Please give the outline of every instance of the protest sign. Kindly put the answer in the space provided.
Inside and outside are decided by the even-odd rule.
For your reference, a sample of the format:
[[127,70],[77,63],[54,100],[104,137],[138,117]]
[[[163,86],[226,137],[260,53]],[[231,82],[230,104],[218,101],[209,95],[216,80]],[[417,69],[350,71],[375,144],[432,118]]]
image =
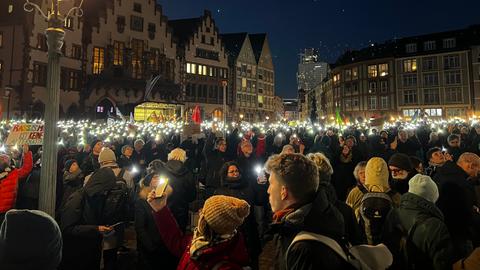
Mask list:
[[11,129],[8,136],[6,143],[8,145],[21,145],[25,144],[32,145],[42,145],[43,141],[44,132],[44,128],[43,124],[30,124],[22,123],[20,124],[15,124]]

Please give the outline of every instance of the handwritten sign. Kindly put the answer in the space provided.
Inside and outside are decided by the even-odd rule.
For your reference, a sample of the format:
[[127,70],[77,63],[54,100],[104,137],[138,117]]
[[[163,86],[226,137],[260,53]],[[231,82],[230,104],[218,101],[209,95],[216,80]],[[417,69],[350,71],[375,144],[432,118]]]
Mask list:
[[42,145],[43,141],[44,131],[44,126],[39,124],[27,124],[24,123],[20,124],[15,124],[10,131],[6,143],[8,145],[21,145],[25,144],[32,145]]

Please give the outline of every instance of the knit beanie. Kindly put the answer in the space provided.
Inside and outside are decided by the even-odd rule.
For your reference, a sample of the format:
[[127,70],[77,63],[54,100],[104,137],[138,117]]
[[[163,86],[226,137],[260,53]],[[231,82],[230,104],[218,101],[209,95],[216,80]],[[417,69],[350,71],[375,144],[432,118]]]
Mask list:
[[100,153],[99,158],[98,156],[98,161],[99,163],[108,162],[114,162],[116,161],[116,157],[114,152],[110,149],[108,148],[104,148]]
[[61,232],[55,220],[45,213],[37,210],[14,210],[7,211],[4,220],[0,228],[0,265],[2,269],[34,270],[32,269],[52,270],[57,268],[61,261],[62,255],[62,245],[63,245]]
[[168,160],[175,160],[183,162],[187,161],[186,160],[186,153],[183,149],[179,148],[174,148],[168,155]]
[[249,215],[250,207],[246,201],[232,197],[220,195],[215,195],[206,200],[202,212],[202,214],[209,227],[218,234],[230,234],[241,225],[242,225],[245,218]]
[[395,153],[390,159],[388,163],[389,166],[394,166],[400,169],[402,169],[408,172],[410,172],[413,170],[413,166],[410,159],[408,155],[400,153]]
[[96,139],[95,139],[90,143],[90,147],[93,149],[98,142],[102,142],[102,140]]
[[439,193],[437,185],[430,177],[425,175],[419,174],[418,174],[409,180],[409,188],[408,192],[412,193],[421,197],[433,203],[437,201],[439,197]]
[[372,157],[367,163],[365,170],[365,185],[369,191],[376,192],[387,192],[390,188],[388,182],[389,177],[389,173],[387,165],[385,161],[381,158],[377,157]]
[[65,171],[69,171],[71,166],[75,163],[79,164],[78,163],[75,159],[70,159],[66,161],[65,160],[64,169]]

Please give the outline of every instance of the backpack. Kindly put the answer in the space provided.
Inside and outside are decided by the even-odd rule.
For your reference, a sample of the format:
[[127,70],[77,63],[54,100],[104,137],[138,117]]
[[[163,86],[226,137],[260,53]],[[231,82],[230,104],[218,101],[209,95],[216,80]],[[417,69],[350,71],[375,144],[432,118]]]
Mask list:
[[352,246],[349,244],[345,245],[341,245],[335,240],[326,236],[305,231],[300,231],[294,238],[287,249],[285,257],[286,267],[288,267],[288,253],[294,244],[301,241],[314,241],[322,243],[331,249],[345,261],[353,267],[353,268],[361,270],[381,270],[386,269],[393,264],[393,256],[385,245],[381,244],[375,246],[369,245],[362,245]]
[[102,211],[102,219],[105,224],[109,225],[113,225],[120,222],[128,221],[129,205],[129,192],[128,187],[126,182],[123,178],[126,169],[122,169],[116,177],[116,183],[114,188],[104,192],[104,198],[105,198]]
[[413,244],[413,238],[416,228],[430,218],[424,219],[416,219],[412,227],[408,230],[404,229],[400,224],[397,227],[401,233],[401,237],[399,243],[399,258],[397,263],[401,269],[427,269],[433,267],[427,258],[425,261],[426,256],[418,256],[423,253]]
[[377,192],[368,192],[363,196],[360,208],[361,217],[359,222],[367,237],[368,244],[377,244],[381,242],[382,235],[385,222],[389,214],[393,208],[393,204],[391,198],[387,193]]

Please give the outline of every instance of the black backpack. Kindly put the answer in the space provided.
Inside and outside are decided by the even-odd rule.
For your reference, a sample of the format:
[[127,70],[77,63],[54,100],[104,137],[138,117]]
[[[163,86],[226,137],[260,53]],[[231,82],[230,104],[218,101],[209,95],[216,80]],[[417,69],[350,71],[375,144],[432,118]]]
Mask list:
[[360,220],[360,224],[365,233],[367,237],[368,244],[373,245],[379,244],[381,241],[385,222],[388,216],[393,208],[393,204],[391,198],[387,193],[377,192],[369,192],[364,194],[360,208],[361,217]]
[[124,222],[128,221],[129,205],[129,192],[127,184],[123,177],[126,169],[122,169],[116,177],[116,183],[114,188],[104,192],[104,202],[102,211],[102,220],[104,224],[109,225],[113,225],[119,222]]

